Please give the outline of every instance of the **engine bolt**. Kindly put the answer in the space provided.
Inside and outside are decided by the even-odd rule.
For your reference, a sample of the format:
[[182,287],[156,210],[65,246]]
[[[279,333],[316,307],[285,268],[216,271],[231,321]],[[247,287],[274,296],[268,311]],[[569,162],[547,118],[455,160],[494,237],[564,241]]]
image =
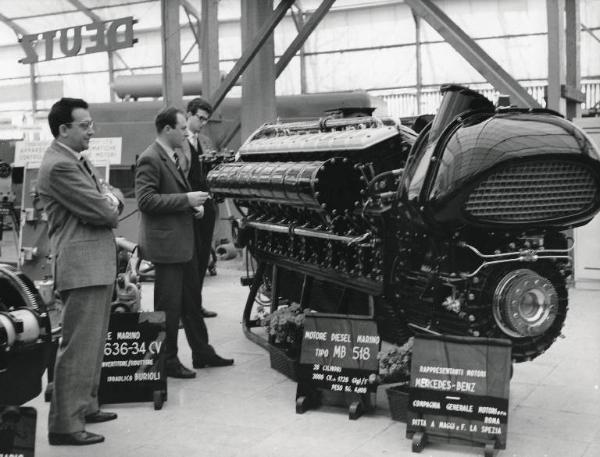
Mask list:
[[478,277],[474,277],[472,280],[473,284],[478,284],[480,281]]
[[475,330],[472,334],[474,335],[472,336],[479,337],[480,333],[480,332]]
[[477,318],[473,315],[471,313],[468,317],[468,318],[470,322],[474,322],[476,319]]
[[476,294],[470,293],[468,295],[468,300],[471,301],[475,300],[475,295]]

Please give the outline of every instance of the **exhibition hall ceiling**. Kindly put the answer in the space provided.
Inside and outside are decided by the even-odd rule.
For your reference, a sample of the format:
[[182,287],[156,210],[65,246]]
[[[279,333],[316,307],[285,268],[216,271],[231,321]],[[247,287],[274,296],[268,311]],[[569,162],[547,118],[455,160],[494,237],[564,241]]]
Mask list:
[[[44,32],[50,28],[55,30],[84,24],[91,22],[89,13],[106,21],[123,17],[132,16],[139,22],[135,29],[152,29],[160,26],[160,14],[154,14],[156,10],[160,8],[160,0],[0,0],[0,46],[11,45],[15,43],[16,37],[15,29],[22,30],[28,34]],[[219,0],[219,20],[240,19],[240,0]],[[343,8],[368,4],[376,5],[402,3],[398,0],[338,0],[338,7]],[[312,11],[320,4],[321,0],[303,0],[296,5],[307,11]],[[199,12],[201,11],[201,0],[186,0],[185,2]],[[187,17],[183,13],[180,17],[182,24],[187,24]],[[274,0],[275,5],[279,2]]]

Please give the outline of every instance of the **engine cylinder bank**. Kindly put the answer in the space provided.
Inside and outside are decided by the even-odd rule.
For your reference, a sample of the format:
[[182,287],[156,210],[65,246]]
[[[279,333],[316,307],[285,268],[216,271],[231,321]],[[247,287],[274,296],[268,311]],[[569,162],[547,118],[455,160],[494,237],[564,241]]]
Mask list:
[[209,174],[208,181],[211,191],[232,198],[300,206],[316,209],[346,210],[354,208],[361,198],[361,192],[367,185],[361,178],[360,173],[347,159],[334,159],[324,161],[278,162],[251,162],[223,164]]

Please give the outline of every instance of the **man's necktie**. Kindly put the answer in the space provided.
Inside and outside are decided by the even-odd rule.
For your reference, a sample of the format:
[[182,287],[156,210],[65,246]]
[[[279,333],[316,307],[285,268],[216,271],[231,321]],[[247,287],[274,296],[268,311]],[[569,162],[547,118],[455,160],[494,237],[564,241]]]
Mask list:
[[81,163],[82,162],[85,169],[95,182],[96,186],[98,186],[98,183],[95,175],[87,160],[82,156],[80,158]]
[[84,167],[90,176],[94,177],[95,178],[94,174],[91,169],[88,163],[82,155],[80,158],[80,160]]
[[174,151],[173,155],[176,168],[183,179],[184,182],[187,182],[185,176],[185,175],[180,165],[179,157],[177,153],[175,152]]

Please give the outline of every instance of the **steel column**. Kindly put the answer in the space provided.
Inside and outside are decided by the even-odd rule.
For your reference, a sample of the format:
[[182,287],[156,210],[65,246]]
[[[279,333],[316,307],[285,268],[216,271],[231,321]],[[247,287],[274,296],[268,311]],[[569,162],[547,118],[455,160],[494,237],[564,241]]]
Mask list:
[[[208,98],[215,94],[218,89],[220,84],[219,47],[218,39],[219,35],[218,10],[218,0],[202,0],[202,11],[201,34],[202,38],[201,55],[202,91],[204,97]],[[211,117],[218,118],[220,113],[216,112]]]
[[[300,93],[303,94],[307,92],[306,67],[306,58],[304,50],[304,46],[302,46],[298,52],[300,68]],[[304,17],[304,13],[299,3],[301,3],[297,0],[295,4],[297,11],[296,13],[292,8],[292,16],[296,27],[296,31],[299,33],[305,24]]]
[[271,34],[278,23],[279,23],[293,3],[293,0],[282,0],[269,19],[264,24],[249,45],[245,49],[242,55],[228,74],[215,93],[212,95],[210,100],[213,107],[218,107],[226,95],[249,64],[252,59],[258,52],[263,44]]
[[563,14],[564,10],[564,0],[546,0],[547,25],[548,37],[548,77],[547,100],[547,107],[562,113],[565,113],[566,106],[561,97],[561,86],[565,84],[565,64],[564,57],[565,53],[564,24]]
[[[327,13],[335,1],[336,0],[324,0],[321,4],[311,15],[309,19],[305,22],[303,27],[298,34],[279,59],[275,67],[276,79],[282,73],[296,53],[301,49],[306,40],[314,30]],[[220,146],[225,147],[239,131],[241,124],[239,120],[229,131]]]
[[421,18],[413,13],[413,17],[415,24],[415,40],[416,74],[416,95],[417,111],[417,115],[420,115],[422,111],[422,70],[421,35]]
[[[565,22],[566,42],[565,46],[566,56],[566,91],[568,94],[569,88],[581,93],[581,76],[580,53],[580,38],[581,34],[580,17],[580,0],[567,0],[565,6]],[[568,119],[572,119],[581,116],[581,107],[580,102],[567,96],[566,105],[566,114]]]
[[[242,82],[241,115],[241,133],[243,141],[262,124],[269,121],[274,121],[276,116],[275,95],[275,80],[274,47],[273,33],[270,34],[245,70]],[[241,35],[242,43],[249,42],[272,13],[273,9],[273,0],[242,0],[242,26]]]
[[179,11],[180,0],[161,0],[161,24],[162,60],[163,97],[165,106],[174,106],[182,109],[182,91],[181,57],[180,42]]

